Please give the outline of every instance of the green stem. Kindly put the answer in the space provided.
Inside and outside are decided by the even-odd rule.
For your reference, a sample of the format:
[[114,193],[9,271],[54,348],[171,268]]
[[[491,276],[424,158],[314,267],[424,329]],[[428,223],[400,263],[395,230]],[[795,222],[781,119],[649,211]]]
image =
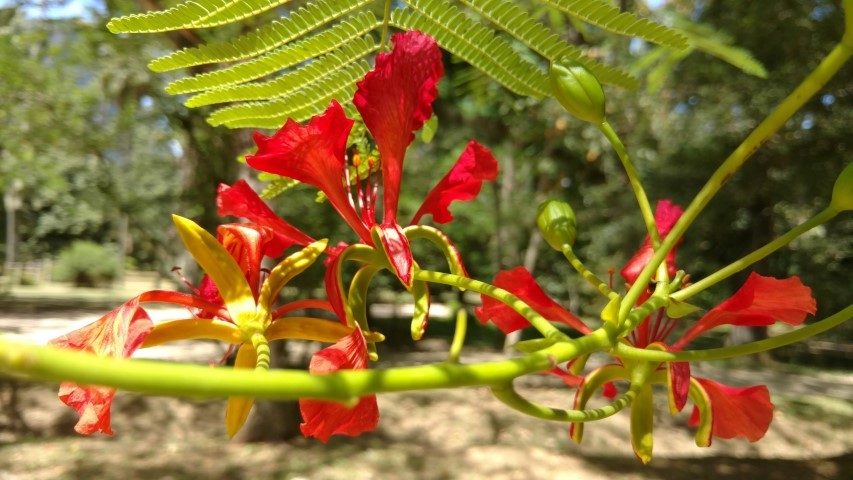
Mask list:
[[554,365],[587,353],[609,348],[615,343],[615,327],[605,326],[583,337],[558,343],[548,348],[522,357],[493,362],[466,365],[449,363],[378,370],[344,370],[325,375],[315,375],[299,370],[273,370],[261,372],[250,370],[99,357],[88,353],[45,346],[23,345],[0,338],[0,372],[31,381],[69,381],[84,385],[99,385],[154,395],[205,397],[243,396],[272,399],[291,399],[308,398],[343,401],[373,393],[475,386],[492,386],[506,383],[519,376],[549,369]]
[[554,326],[550,322],[519,298],[507,291],[484,282],[453,274],[421,270],[415,270],[414,279],[454,286],[460,288],[469,289],[496,299],[510,307],[529,321],[531,325],[545,337],[558,340],[566,340],[570,338]]
[[671,298],[680,301],[684,301],[696,294],[712,286],[768,256],[772,253],[786,245],[804,233],[830,220],[839,213],[833,209],[827,208],[810,219],[769,243],[701,280],[679,291],[672,294]]
[[684,351],[678,352],[641,349],[621,343],[617,344],[611,353],[624,359],[661,362],[669,362],[676,361],[681,362],[718,360],[754,354],[799,342],[817,335],[841,324],[853,317],[853,303],[847,307],[833,315],[822,320],[788,333],[776,336],[772,338],[737,346],[703,350]]
[[464,307],[460,307],[456,313],[456,324],[453,339],[449,351],[448,362],[453,363],[458,363],[465,340],[467,331],[467,313]]
[[593,286],[601,293],[611,299],[618,297],[618,293],[614,292],[607,284],[600,279],[592,272],[586,268],[584,264],[580,261],[574,253],[571,245],[565,243],[562,247],[562,252],[565,257],[580,275],[589,283]]
[[380,47],[380,51],[383,52],[387,51],[389,26],[390,26],[390,19],[392,3],[392,0],[385,0],[382,27]]
[[617,153],[625,170],[638,202],[643,219],[652,242],[653,247],[657,248],[661,242],[655,221],[653,209],[652,209],[639,177],[638,173],[630,158],[626,149],[615,131],[606,120],[598,127],[609,141]]
[[840,42],[803,81],[735,150],[712,175],[681,216],[647,265],[627,293],[620,310],[620,319],[626,317],[648,283],[654,272],[699,214],[722,187],[753,154],[768,140],[813,96],[831,79],[853,54],[853,48]]
[[269,344],[267,339],[263,333],[257,332],[251,335],[251,342],[256,352],[257,359],[256,362],[256,370],[261,371],[266,371],[270,369],[271,354]]
[[524,398],[509,384],[491,388],[491,392],[500,401],[513,409],[533,417],[545,420],[565,422],[585,422],[598,420],[612,416],[631,404],[643,384],[632,383],[629,389],[610,404],[600,408],[587,410],[568,410],[549,407],[532,402]]

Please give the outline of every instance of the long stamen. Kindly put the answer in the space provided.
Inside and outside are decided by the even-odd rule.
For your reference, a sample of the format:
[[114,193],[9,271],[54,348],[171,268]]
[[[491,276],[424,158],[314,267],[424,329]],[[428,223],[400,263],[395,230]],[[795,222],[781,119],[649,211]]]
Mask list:
[[344,169],[345,181],[347,196],[350,205],[354,210],[356,207],[355,202],[353,198],[352,190],[351,181],[349,170],[349,166],[351,163],[349,159],[349,155],[347,155],[347,164]]

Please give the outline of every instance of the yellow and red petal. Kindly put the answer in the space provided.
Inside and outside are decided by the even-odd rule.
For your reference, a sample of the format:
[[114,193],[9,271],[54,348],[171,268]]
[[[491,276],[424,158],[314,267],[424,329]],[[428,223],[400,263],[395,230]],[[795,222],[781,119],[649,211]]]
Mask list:
[[[492,284],[513,294],[526,303],[538,313],[550,321],[563,323],[582,333],[588,333],[592,330],[578,318],[552,300],[541,288],[530,273],[523,267],[518,267],[512,270],[500,271]],[[501,302],[485,295],[481,295],[483,306],[475,308],[475,312],[481,323],[492,321],[503,333],[509,333],[529,326],[529,322],[513,309]]]
[[[99,356],[115,358],[128,358],[140,347],[153,328],[153,324],[148,315],[139,305],[138,296],[89,325],[50,341],[51,346],[85,351]],[[110,426],[110,407],[116,389],[97,386],[81,386],[66,382],[61,385],[59,397],[67,405],[75,409],[80,416],[75,428],[78,433],[85,434],[99,433],[112,434]]]
[[783,279],[762,276],[753,272],[742,287],[731,297],[710,311],[695,324],[679,339],[673,344],[674,348],[682,349],[699,335],[718,326],[726,324],[741,326],[766,326],[781,321],[790,325],[801,325],[809,314],[816,314],[816,302],[811,293],[811,289],[803,284],[797,276]]
[[479,194],[483,181],[494,181],[498,173],[498,163],[490,151],[486,148],[472,140],[465,149],[456,163],[440,182],[430,191],[422,205],[413,218],[411,224],[417,223],[423,215],[432,215],[434,223],[443,224],[453,220],[453,216],[449,210],[449,205],[455,200],[464,201],[473,200]]
[[[339,434],[355,436],[375,429],[380,418],[375,394],[360,398],[355,406],[350,408],[339,403],[306,399],[300,400],[300,408],[304,422],[300,427],[303,434],[307,437],[316,437],[325,443],[332,435]],[[360,329],[355,329],[352,333],[344,337],[335,344],[315,354],[309,366],[309,372],[316,374],[326,374],[345,369],[366,369],[368,361],[366,342]]]
[[414,138],[414,134],[432,114],[432,103],[438,94],[436,86],[444,74],[440,49],[432,38],[419,32],[411,31],[395,34],[391,40],[394,45],[390,53],[377,55],[375,66],[358,85],[353,101],[367,128],[375,139],[381,158],[384,210],[383,223],[395,223],[399,195],[402,167],[406,149]]
[[315,241],[311,237],[305,234],[276,215],[257,194],[245,180],[239,180],[231,186],[222,183],[218,188],[217,203],[219,216],[231,215],[248,220],[253,223],[271,228],[278,237],[284,248],[294,245],[306,245]]
[[217,239],[235,260],[245,275],[247,281],[257,302],[261,281],[262,260],[265,255],[274,258],[281,256],[285,247],[269,227],[253,224],[224,224],[217,227]]
[[[752,442],[757,441],[763,437],[771,424],[773,417],[774,406],[770,399],[769,389],[764,385],[741,388],[730,387],[702,378],[694,378],[695,383],[702,391],[704,397],[709,401],[712,418],[711,425],[711,434],[715,437],[727,439],[743,437]],[[695,407],[688,424],[694,426],[700,424],[700,410]]]

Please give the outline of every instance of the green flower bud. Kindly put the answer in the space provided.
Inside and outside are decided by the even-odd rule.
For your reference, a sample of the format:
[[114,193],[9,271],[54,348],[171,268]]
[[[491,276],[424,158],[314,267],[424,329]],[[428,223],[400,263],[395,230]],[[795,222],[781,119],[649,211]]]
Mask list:
[[832,192],[831,207],[838,212],[853,210],[853,163],[849,163],[839,176],[836,181]]
[[555,97],[570,114],[582,120],[599,126],[604,120],[605,112],[605,94],[600,84],[593,74],[580,63],[567,57],[552,63],[550,71],[550,79],[553,93]]
[[567,203],[555,200],[550,200],[543,203],[538,207],[537,216],[537,224],[544,238],[553,249],[561,251],[564,244],[573,245],[576,238],[576,220],[574,211]]

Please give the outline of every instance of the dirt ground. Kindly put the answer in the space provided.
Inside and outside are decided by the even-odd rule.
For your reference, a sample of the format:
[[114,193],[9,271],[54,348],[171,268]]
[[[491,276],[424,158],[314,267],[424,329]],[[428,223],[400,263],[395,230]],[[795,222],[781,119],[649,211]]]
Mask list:
[[[567,425],[539,421],[508,410],[483,389],[387,394],[379,397],[381,420],[377,431],[357,438],[335,437],[326,444],[303,438],[277,443],[243,443],[228,440],[223,425],[225,401],[198,401],[119,394],[112,410],[114,436],[81,437],[72,433],[76,415],[57,401],[54,386],[16,384],[18,409],[29,430],[11,431],[10,382],[0,383],[0,395],[4,408],[0,415],[0,480],[79,479],[353,479],[627,479],[763,479],[846,479],[853,470],[853,375],[794,375],[765,371],[755,379],[757,372],[718,370],[708,376],[735,384],[749,379],[770,383],[777,409],[769,434],[759,442],[716,440],[709,449],[696,448],[685,415],[670,417],[663,391],[658,397],[655,430],[655,459],[646,467],[633,457],[628,436],[628,413],[587,426],[583,445],[575,445],[569,437]],[[564,408],[570,404],[573,393],[549,381],[534,380],[523,391],[536,401]],[[494,352],[472,355],[489,357]]]

